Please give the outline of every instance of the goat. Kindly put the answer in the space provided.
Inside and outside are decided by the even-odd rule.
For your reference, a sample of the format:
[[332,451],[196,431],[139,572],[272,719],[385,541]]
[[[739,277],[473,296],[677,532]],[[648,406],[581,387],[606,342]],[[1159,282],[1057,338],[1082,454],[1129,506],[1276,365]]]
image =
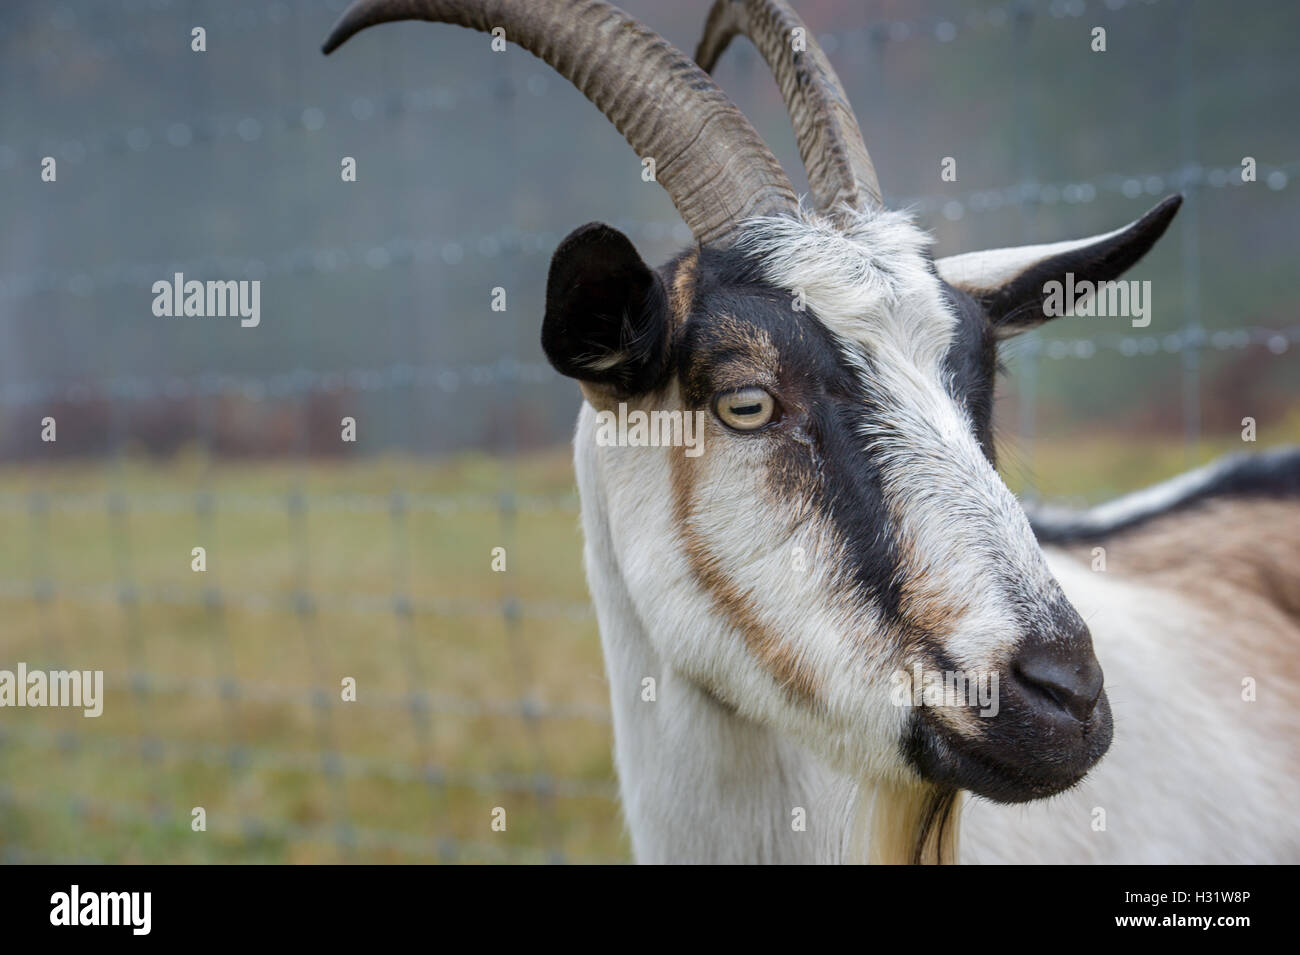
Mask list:
[[[1300,859],[1300,830],[1287,804],[1299,778],[1294,717],[1299,699],[1296,523],[1300,454],[1229,464],[1086,515],[1030,519],[997,474],[990,418],[998,342],[1046,320],[1045,284],[1054,280],[1111,281],[1137,262],[1166,230],[1182,199],[1172,195],[1127,227],[1081,240],[937,258],[908,214],[887,210],[857,123],[835,71],[795,13],[781,0],[718,0],[695,61],[604,0],[357,0],[324,43],[327,54],[368,25],[411,18],[504,32],[573,82],[657,168],[657,176],[697,241],[657,270],[646,265],[624,234],[596,222],[575,230],[556,248],[549,271],[541,340],[546,357],[584,396],[573,443],[589,586],[597,612],[610,688],[621,799],[638,862],[956,862],[962,822],[968,861],[1260,861]],[[749,36],[777,75],[809,178],[811,207],[803,206],[769,148],[705,71],[738,34]],[[606,440],[605,423],[639,414],[703,415],[703,454],[647,442]],[[914,673],[979,673],[997,681],[996,715],[961,701],[916,705]],[[1109,572],[1095,573],[1078,557],[1098,541],[1108,547]],[[1256,680],[1258,698],[1247,703],[1244,679]]]

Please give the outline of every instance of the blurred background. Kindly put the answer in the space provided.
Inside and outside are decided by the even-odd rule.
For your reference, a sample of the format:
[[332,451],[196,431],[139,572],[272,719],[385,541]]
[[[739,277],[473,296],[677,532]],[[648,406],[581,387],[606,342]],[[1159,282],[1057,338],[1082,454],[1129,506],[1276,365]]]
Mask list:
[[[0,860],[140,862],[575,862],[627,860],[615,796],[605,678],[583,575],[568,441],[580,396],[545,364],[538,341],[548,256],[571,228],[600,219],[626,232],[653,263],[690,242],[669,201],[600,112],[542,63],[517,47],[493,54],[486,36],[446,25],[398,24],[368,30],[326,60],[318,51],[344,0],[9,0],[0,18],[0,668],[105,670],[105,714],[0,709]],[[1295,118],[1300,7],[1286,2],[1035,0],[951,2],[795,0],[845,82],[891,205],[913,208],[943,254],[1109,232],[1176,190],[1188,199],[1166,237],[1129,278],[1152,281],[1153,321],[1137,330],[1125,319],[1065,318],[1008,346],[998,410],[1003,471],[1023,495],[1082,505],[1161,479],[1224,452],[1300,441],[1300,324],[1293,304],[1300,138]],[[801,191],[807,186],[776,86],[748,42],[738,40],[715,74],[770,143]],[[261,326],[244,329],[235,318],[155,318],[151,285],[178,272],[188,279],[261,279]],[[691,53],[710,4],[702,0],[625,0],[624,7]],[[1242,445],[1242,418],[1257,420],[1258,445]],[[341,417],[357,419],[357,442],[340,441]],[[340,181],[342,157],[356,158],[357,182]],[[506,547],[507,572],[490,571],[492,548]],[[957,182],[940,181],[943,157],[956,158]],[[190,50],[194,26],[206,28],[206,53]],[[191,571],[193,547],[207,549],[207,571]],[[40,440],[44,417],[56,418],[57,442]],[[507,809],[507,831],[490,830],[494,807]],[[208,831],[191,831],[191,808],[202,806]],[[357,680],[357,702],[340,699],[344,677]],[[57,160],[57,181],[40,180],[45,156]],[[1106,29],[1106,53],[1091,51],[1093,28]],[[496,287],[506,289],[506,311],[490,308]]]

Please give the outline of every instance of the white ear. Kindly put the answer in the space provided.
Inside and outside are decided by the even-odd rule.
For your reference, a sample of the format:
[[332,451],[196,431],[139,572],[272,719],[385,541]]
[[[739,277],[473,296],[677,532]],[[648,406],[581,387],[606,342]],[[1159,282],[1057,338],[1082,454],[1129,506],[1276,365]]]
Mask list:
[[1067,272],[1075,274],[1076,280],[1096,282],[1113,280],[1137,262],[1162,235],[1181,204],[1181,195],[1168,197],[1135,222],[1114,231],[1082,239],[1054,243],[988,250],[936,259],[935,266],[941,279],[972,296],[984,306],[992,323],[1003,334],[1011,334],[1045,321],[1046,315],[1034,304],[1042,304],[1044,283],[1061,280]]
[[1003,287],[1027,271],[1045,260],[1110,240],[1132,228],[1131,224],[1107,233],[1075,240],[985,250],[939,258],[935,263],[940,277],[950,284],[977,298]]

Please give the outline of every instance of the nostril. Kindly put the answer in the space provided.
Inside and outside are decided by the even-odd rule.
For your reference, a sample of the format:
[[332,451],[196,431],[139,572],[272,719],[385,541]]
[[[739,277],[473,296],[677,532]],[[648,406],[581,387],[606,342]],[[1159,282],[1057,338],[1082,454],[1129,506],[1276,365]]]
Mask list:
[[1050,648],[1021,651],[1013,665],[1013,672],[1019,681],[1037,692],[1081,722],[1086,721],[1095,709],[1103,687],[1103,673],[1095,657],[1089,650],[1086,655],[1066,653]]

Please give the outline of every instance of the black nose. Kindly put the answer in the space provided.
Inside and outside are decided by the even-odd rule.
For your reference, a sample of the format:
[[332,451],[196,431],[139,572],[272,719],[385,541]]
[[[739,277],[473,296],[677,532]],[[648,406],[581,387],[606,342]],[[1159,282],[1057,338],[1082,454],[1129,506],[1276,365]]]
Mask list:
[[1044,642],[1021,649],[1012,665],[1012,673],[1020,683],[1038,697],[1041,706],[1054,706],[1084,723],[1093,712],[1103,689],[1103,672],[1091,648],[1091,640],[1086,638],[1082,640],[1073,639],[1064,644]]

